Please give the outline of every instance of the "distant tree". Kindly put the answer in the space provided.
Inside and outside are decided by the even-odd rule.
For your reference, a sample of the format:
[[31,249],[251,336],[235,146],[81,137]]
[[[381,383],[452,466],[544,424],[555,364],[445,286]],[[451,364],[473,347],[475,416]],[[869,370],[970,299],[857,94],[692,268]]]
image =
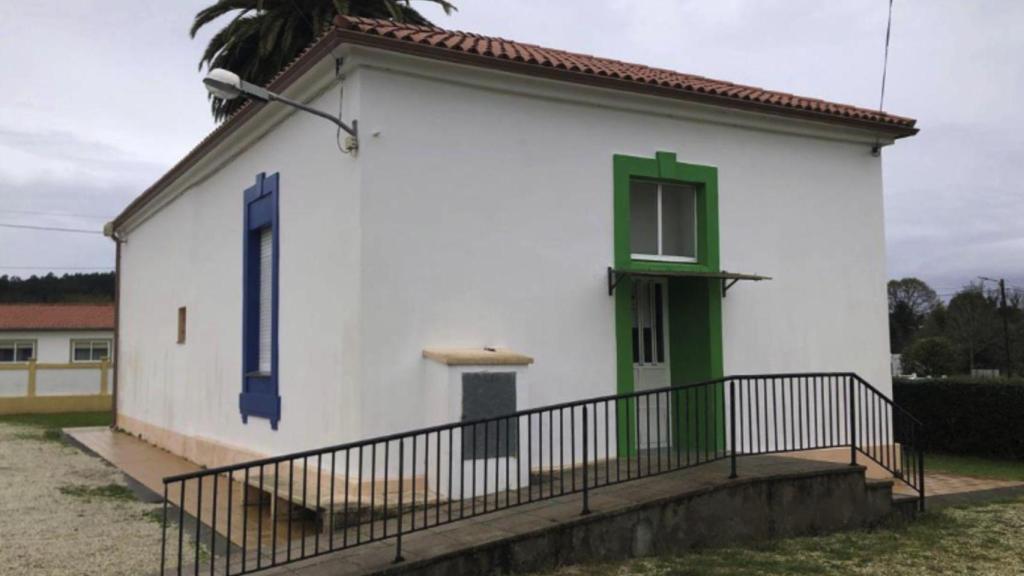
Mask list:
[[887,287],[888,297],[891,352],[900,353],[909,344],[928,317],[937,307],[941,306],[941,301],[935,291],[923,281],[917,278],[910,277],[897,280],[890,280]]
[[112,302],[114,298],[115,280],[113,271],[104,273],[90,273],[68,274],[59,277],[51,273],[44,276],[34,276],[24,279],[17,276],[0,276],[0,303],[43,303],[66,302]]
[[[199,30],[225,16],[229,17],[226,23],[210,40],[200,60],[200,68],[222,68],[232,71],[251,83],[263,86],[314,41],[339,14],[391,20],[416,24],[431,24],[426,18],[411,6],[411,0],[217,0],[197,13],[189,33],[194,38]],[[229,116],[243,104],[242,100],[224,101],[211,97],[211,106],[214,117],[219,121]],[[421,0],[439,5],[448,15],[457,8],[447,0]]]
[[969,285],[956,294],[950,301],[946,315],[947,332],[952,342],[966,357],[968,370],[973,370],[980,354],[992,347],[998,333],[998,314],[996,302],[986,294],[980,285]]
[[947,336],[947,308],[941,301],[928,315],[917,332],[914,338],[922,338],[943,336]]
[[912,372],[925,376],[940,376],[952,374],[956,369],[956,351],[954,346],[946,337],[927,337],[915,339],[904,351],[901,359],[903,364],[904,372]]

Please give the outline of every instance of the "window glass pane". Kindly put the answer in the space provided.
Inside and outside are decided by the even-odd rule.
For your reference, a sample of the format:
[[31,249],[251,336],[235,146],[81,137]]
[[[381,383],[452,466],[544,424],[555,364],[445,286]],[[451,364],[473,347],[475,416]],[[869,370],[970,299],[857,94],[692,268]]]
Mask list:
[[96,361],[100,361],[109,356],[108,345],[104,342],[98,342],[94,344],[92,350],[92,360]]
[[30,360],[34,357],[34,346],[29,343],[22,343],[17,345],[17,349],[16,353],[17,361],[22,362],[26,362]]
[[657,222],[657,184],[645,182],[632,182],[630,189],[630,215],[631,249],[632,254],[658,255]]
[[267,227],[260,232],[260,267],[259,290],[259,350],[258,371],[268,373],[272,371],[271,354],[272,314],[273,242],[273,236],[271,228]]
[[74,361],[90,361],[90,347],[88,343],[80,344],[76,343],[74,349]]
[[0,346],[0,362],[13,362],[15,357],[14,346],[13,344],[5,344]]
[[697,258],[696,241],[696,190],[691,186],[662,185],[662,255],[692,258]]

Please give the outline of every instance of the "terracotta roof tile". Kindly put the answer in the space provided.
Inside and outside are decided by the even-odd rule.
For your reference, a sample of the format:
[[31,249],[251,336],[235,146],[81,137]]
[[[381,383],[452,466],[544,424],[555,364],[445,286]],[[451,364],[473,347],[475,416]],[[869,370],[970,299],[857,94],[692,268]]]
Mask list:
[[0,304],[0,330],[40,330],[79,329],[90,330],[99,329],[112,330],[114,326],[114,304]]
[[710,94],[729,100],[759,104],[786,109],[810,111],[826,115],[913,130],[916,120],[855,106],[802,97],[756,87],[709,79],[693,75],[543,47],[493,37],[426,26],[407,25],[384,20],[340,16],[334,21],[337,27],[351,33],[416,43],[443,51],[456,52],[564,70],[576,74],[606,77],[642,84],[654,84],[684,93]]

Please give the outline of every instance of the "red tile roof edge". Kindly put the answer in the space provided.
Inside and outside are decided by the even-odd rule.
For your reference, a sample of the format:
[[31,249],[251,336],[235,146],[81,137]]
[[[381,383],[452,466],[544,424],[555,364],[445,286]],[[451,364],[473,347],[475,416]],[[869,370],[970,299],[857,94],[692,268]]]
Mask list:
[[854,121],[863,128],[869,126],[903,136],[915,134],[916,120],[865,108],[806,97],[616,60],[543,47],[499,38],[429,26],[405,24],[382,20],[338,15],[334,22],[344,39],[388,49],[522,73],[540,75],[578,83],[597,84],[620,89],[655,92],[660,95],[697,100],[723,106],[756,109],[790,115],[796,113],[806,117],[810,114],[822,121]]
[[97,304],[89,303],[20,303],[16,304],[0,304],[0,331],[61,330],[114,330],[114,305],[110,303]]
[[[268,90],[281,92],[340,44],[352,43],[432,58],[616,89],[679,98],[716,105],[835,123],[879,131],[898,138],[917,134],[916,120],[848,105],[807,98],[650,67],[552,49],[436,27],[401,24],[386,20],[339,16],[322,34],[277,74],[266,86]],[[128,205],[112,222],[114,232],[201,158],[262,109],[265,103],[249,101],[202,140],[174,166]],[[479,42],[488,44],[485,50],[473,50]]]

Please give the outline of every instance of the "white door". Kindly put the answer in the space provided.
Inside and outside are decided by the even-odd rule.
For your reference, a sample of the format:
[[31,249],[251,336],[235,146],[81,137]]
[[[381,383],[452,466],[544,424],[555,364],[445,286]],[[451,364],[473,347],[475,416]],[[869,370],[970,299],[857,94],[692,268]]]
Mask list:
[[[634,388],[637,392],[670,386],[667,283],[662,279],[635,278],[633,286],[633,338]],[[669,420],[670,394],[664,393],[637,397],[636,413],[637,436],[641,449],[670,446],[671,424]]]

